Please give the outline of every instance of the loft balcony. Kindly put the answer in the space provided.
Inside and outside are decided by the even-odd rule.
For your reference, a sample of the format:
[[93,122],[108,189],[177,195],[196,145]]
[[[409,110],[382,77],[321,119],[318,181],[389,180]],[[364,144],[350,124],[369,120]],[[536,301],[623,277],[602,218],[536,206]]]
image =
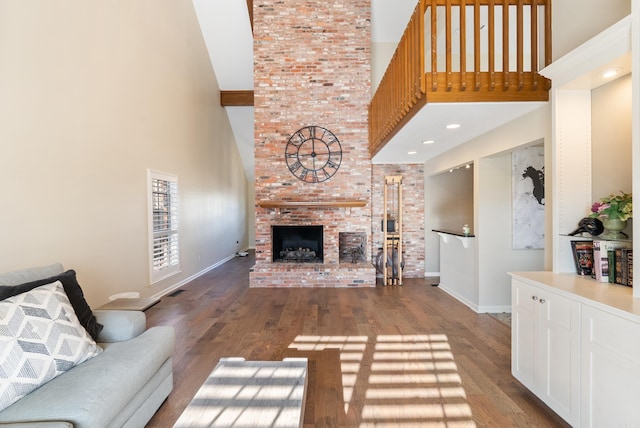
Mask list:
[[420,0],[415,9],[386,71],[369,106],[369,126],[370,152],[372,157],[419,111],[429,103],[497,102],[525,102],[548,101],[551,82],[538,72],[551,62],[551,0]]

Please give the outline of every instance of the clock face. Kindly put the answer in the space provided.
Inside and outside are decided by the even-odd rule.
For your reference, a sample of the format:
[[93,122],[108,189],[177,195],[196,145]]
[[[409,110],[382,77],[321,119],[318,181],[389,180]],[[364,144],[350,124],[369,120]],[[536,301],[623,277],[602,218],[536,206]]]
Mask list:
[[292,174],[302,181],[310,183],[317,183],[325,181],[332,177],[336,173],[340,166],[342,158],[342,152],[340,143],[338,139],[332,132],[325,128],[313,125],[304,127],[295,132],[289,139],[286,146],[285,157],[287,165]]

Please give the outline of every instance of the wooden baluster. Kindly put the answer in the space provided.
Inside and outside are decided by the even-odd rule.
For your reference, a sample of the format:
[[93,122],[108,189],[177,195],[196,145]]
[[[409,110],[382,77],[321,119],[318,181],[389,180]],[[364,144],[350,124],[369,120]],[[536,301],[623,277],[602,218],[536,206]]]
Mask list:
[[401,69],[401,77],[402,81],[401,86],[403,94],[403,115],[410,110],[410,87],[409,83],[408,62],[409,54],[410,42],[408,38],[408,34],[406,34],[405,41],[402,52]]
[[411,19],[409,22],[409,36],[411,40],[411,51],[409,54],[407,70],[407,79],[409,83],[409,94],[411,98],[411,105],[415,104],[418,100],[416,96],[415,90],[415,71],[417,62],[416,55],[417,40],[416,33],[416,28],[415,21],[416,17],[415,13],[411,15]]
[[425,28],[424,15],[427,7],[426,2],[428,0],[420,0],[418,3],[418,38],[420,45],[420,66],[420,98],[422,98],[422,94],[427,93],[427,76],[425,75],[426,69],[425,60],[426,62],[426,55],[425,50],[426,46],[425,37]]
[[510,56],[509,35],[509,0],[502,0],[502,25],[503,23],[502,33],[503,39],[502,44],[503,66],[502,64],[503,84],[503,90],[509,90],[509,60]]
[[393,69],[393,78],[391,81],[391,89],[394,96],[394,105],[395,105],[393,121],[393,125],[395,125],[399,119],[398,119],[401,115],[400,109],[401,109],[401,91],[393,91],[394,87],[397,87],[398,77],[399,72],[398,71],[400,58],[397,59],[399,60],[395,62]]
[[431,64],[432,86],[432,91],[437,91],[437,0],[431,0]]
[[460,74],[460,90],[464,91],[466,88],[466,5],[464,0],[459,7],[460,11]]
[[551,64],[552,60],[552,19],[551,4],[551,0],[544,1],[545,15],[545,62],[544,66]]
[[406,30],[408,42],[406,62],[405,69],[406,67],[406,77],[405,75],[406,83],[407,98],[411,107],[414,103],[413,90],[413,66],[414,62],[415,42],[413,35],[413,27],[414,13],[412,15]]
[[518,86],[518,91],[522,90],[524,84],[523,69],[523,47],[524,49],[523,34],[524,29],[523,26],[523,0],[518,0],[517,7],[517,64]]
[[399,112],[398,123],[404,115],[405,111],[406,98],[405,83],[404,69],[406,57],[406,45],[407,47],[406,39],[403,41],[400,52],[400,57],[398,63],[398,80],[396,83],[396,87],[400,89],[399,92]]
[[489,32],[488,39],[488,53],[489,59],[488,57],[489,65],[488,63],[489,81],[490,79],[489,88],[490,92],[495,89],[495,9],[494,0],[489,0],[488,7],[488,23],[489,27],[488,34]]
[[417,18],[416,29],[416,37],[418,41],[418,53],[417,57],[418,63],[416,69],[416,91],[418,99],[422,98],[422,94],[426,91],[426,80],[424,73],[425,72],[424,57],[424,14],[425,5],[424,0],[418,2],[415,13]]
[[[410,110],[414,102],[413,97],[413,76],[412,69],[413,61],[414,43],[412,27],[407,27],[407,39],[408,39],[406,56],[405,61],[405,78],[406,92],[407,102]],[[408,24],[411,25],[411,22]]]
[[452,75],[452,62],[451,58],[452,52],[452,46],[451,25],[452,17],[451,0],[446,0],[445,12],[446,20],[445,26],[446,32],[446,47],[445,51],[446,55],[445,62],[446,60],[446,87],[447,91],[450,91],[452,87],[452,83],[451,79]]
[[403,48],[403,57],[401,62],[402,70],[402,82],[403,100],[404,104],[403,113],[405,114],[409,112],[411,107],[411,95],[410,78],[410,74],[408,70],[409,65],[410,49],[411,45],[410,43],[409,34],[408,32]]
[[480,0],[475,0],[474,9],[474,84],[474,88],[477,92],[480,88],[481,64],[481,47],[480,42],[481,38],[480,31]]
[[536,90],[538,86],[538,18],[538,13],[537,0],[533,0],[531,6],[531,65],[532,85],[532,89]]
[[[414,19],[412,27],[413,32],[414,42],[416,46],[412,54],[412,84],[413,98],[415,103],[419,98],[419,92],[421,75],[424,71],[420,69],[420,27],[419,23],[420,21],[419,17],[418,12],[414,12]],[[417,8],[420,8],[420,3],[419,1]]]

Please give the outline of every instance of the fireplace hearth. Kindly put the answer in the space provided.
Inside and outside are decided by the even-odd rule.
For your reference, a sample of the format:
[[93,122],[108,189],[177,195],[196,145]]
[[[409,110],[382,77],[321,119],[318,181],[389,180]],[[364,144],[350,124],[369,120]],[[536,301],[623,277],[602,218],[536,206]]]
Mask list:
[[272,245],[273,262],[290,263],[323,263],[323,225],[313,225],[311,226],[272,226]]

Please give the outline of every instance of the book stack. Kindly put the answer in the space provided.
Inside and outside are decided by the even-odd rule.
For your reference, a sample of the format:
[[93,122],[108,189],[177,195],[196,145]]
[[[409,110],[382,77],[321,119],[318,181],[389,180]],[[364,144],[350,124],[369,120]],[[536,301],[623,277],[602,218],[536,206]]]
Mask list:
[[617,248],[613,250],[608,250],[608,263],[609,269],[608,282],[628,286],[632,286],[633,253],[632,249],[628,248]]
[[594,276],[597,281],[615,283],[625,285],[632,286],[632,243],[625,241],[616,241],[594,240],[593,245],[594,271]]

